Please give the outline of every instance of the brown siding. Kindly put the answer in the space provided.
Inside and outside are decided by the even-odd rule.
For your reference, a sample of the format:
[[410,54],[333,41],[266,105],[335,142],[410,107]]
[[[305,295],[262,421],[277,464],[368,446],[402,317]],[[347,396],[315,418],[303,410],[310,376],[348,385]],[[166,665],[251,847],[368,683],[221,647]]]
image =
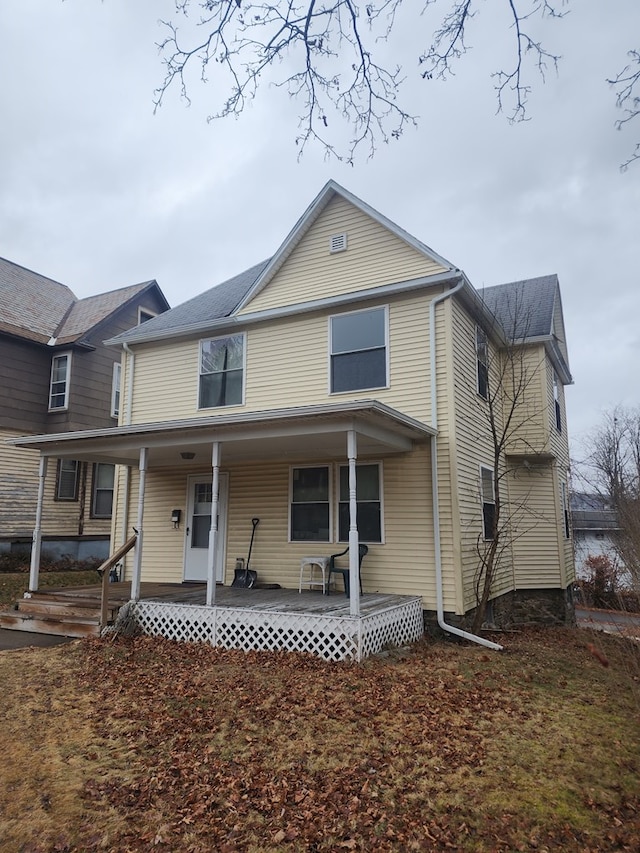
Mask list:
[[0,361],[3,373],[2,382],[2,411],[0,415],[0,421],[3,427],[13,430],[18,434],[32,432],[44,432],[47,413],[51,359],[51,350],[39,345],[32,344],[5,336],[0,336]]

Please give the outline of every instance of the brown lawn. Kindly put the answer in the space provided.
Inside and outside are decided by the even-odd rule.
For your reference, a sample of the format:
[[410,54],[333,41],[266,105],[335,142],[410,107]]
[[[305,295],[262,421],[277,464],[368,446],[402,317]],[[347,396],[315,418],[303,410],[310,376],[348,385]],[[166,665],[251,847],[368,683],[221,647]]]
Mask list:
[[0,718],[0,850],[27,853],[50,851],[288,851],[572,851],[639,850],[640,831],[640,754],[638,646],[630,641],[579,630],[548,630],[501,635],[504,653],[446,642],[424,642],[409,652],[370,661],[361,666],[328,664],[304,655],[233,652],[146,638],[79,641],[53,649],[0,652],[4,710]]

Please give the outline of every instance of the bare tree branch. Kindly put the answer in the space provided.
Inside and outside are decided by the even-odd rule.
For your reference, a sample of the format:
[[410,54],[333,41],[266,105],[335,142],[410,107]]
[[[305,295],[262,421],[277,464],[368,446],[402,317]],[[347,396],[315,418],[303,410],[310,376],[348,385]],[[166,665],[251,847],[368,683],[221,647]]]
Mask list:
[[[218,104],[207,120],[241,115],[265,82],[285,91],[300,105],[298,129],[295,140],[301,155],[310,140],[323,147],[327,155],[351,163],[359,150],[372,157],[378,145],[401,137],[407,127],[417,126],[417,119],[401,102],[402,87],[412,61],[394,64],[380,58],[384,54],[379,43],[391,38],[400,10],[411,6],[403,0],[272,0],[175,0],[176,20],[162,20],[167,36],[158,44],[166,74],[153,99],[157,110],[171,88],[177,88],[185,102],[190,104],[191,68],[199,69],[199,81],[209,82]],[[500,0],[499,7],[504,10],[511,54],[493,74],[497,99],[497,112],[504,114],[511,123],[529,120],[528,101],[535,77],[544,81],[549,70],[557,71],[560,56],[547,49],[535,32],[541,21],[565,18],[568,0]],[[469,50],[467,38],[472,22],[480,12],[482,0],[423,0],[416,13],[425,13],[429,7],[443,15],[432,34],[430,47],[418,57],[418,71],[424,80],[447,79],[455,73],[456,64]],[[635,93],[640,73],[639,51],[630,51],[631,62],[609,83],[616,89],[617,103],[625,115],[616,124],[619,130],[638,115],[638,98]],[[640,143],[624,167],[640,157]],[[340,143],[346,127],[350,136]]]
[[[640,50],[633,49],[627,53],[631,61],[615,77],[606,81],[614,88],[616,95],[616,106],[623,111],[623,118],[619,119],[615,125],[618,130],[622,130],[625,125],[640,115]],[[640,159],[640,143],[637,143],[633,154],[620,166],[623,171],[627,169],[632,162]]]

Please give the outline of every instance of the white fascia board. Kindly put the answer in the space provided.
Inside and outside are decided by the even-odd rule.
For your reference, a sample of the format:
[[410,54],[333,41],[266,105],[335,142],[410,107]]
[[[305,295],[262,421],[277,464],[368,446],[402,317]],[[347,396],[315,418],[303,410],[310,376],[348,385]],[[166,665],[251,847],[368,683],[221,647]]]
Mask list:
[[[160,333],[139,336],[127,342],[130,347],[141,343],[158,342],[167,340],[204,334],[214,334],[222,331],[268,321],[361,302],[447,283],[456,282],[464,275],[459,269],[458,269],[406,281],[306,302],[263,310],[238,316],[234,315],[216,320],[186,325]],[[123,342],[116,339],[108,339],[104,344],[121,346]]]

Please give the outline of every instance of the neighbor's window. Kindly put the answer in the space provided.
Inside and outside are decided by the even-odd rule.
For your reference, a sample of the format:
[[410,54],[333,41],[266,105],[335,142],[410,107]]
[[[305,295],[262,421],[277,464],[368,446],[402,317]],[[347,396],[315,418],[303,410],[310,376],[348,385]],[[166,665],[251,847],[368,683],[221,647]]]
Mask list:
[[554,412],[555,416],[555,427],[560,433],[562,430],[561,409],[560,402],[559,381],[556,373],[554,371],[553,380]]
[[120,407],[121,372],[121,363],[116,361],[113,365],[112,387],[111,404],[111,416],[115,418],[119,417]]
[[387,387],[387,309],[383,307],[331,316],[330,321],[330,346],[331,368],[330,387],[332,393],[373,388]]
[[243,400],[244,346],[244,333],[228,337],[204,340],[200,344],[200,366],[199,409],[242,404]]
[[493,540],[495,537],[495,514],[496,508],[494,482],[494,470],[487,467],[481,467],[480,471],[481,475],[481,494],[482,506],[483,528],[483,536],[485,540]]
[[[356,473],[357,522],[359,541],[367,543],[382,543],[381,481],[379,464],[356,464]],[[348,541],[350,516],[349,511],[349,466],[340,466],[338,517],[339,531],[339,541]]]
[[480,327],[476,327],[476,351],[477,373],[477,393],[485,399],[488,399],[488,341],[486,333]]
[[115,468],[113,464],[98,463],[93,466],[92,512],[91,513],[92,517],[101,518],[110,518],[112,514]]
[[290,508],[290,541],[309,541],[326,542],[330,541],[330,487],[329,466],[318,466],[316,467],[297,467],[291,469]]
[[58,501],[78,501],[80,463],[76,460],[58,459],[55,498]]
[[568,495],[567,483],[563,481],[561,483],[561,498],[563,517],[563,533],[565,539],[569,539],[571,535],[570,515]]
[[49,410],[66,409],[68,406],[71,353],[64,353],[53,357],[50,383]]

